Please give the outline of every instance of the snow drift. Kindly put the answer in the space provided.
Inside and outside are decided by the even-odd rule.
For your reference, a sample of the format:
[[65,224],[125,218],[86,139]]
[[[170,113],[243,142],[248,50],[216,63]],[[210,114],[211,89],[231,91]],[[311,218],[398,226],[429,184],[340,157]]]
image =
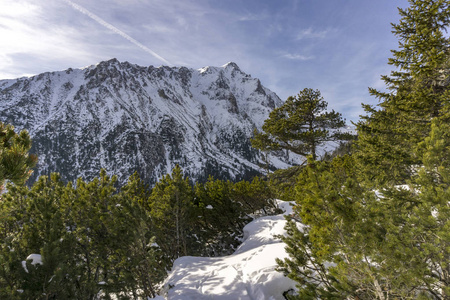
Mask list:
[[[209,258],[201,257],[182,257],[176,260],[172,270],[164,284],[164,295],[158,298],[163,299],[177,300],[202,299],[233,299],[248,300],[252,299],[269,300],[285,299],[283,293],[295,287],[295,282],[283,276],[283,274],[275,271],[276,265],[275,258],[284,259],[287,255],[284,248],[285,244],[275,236],[285,234],[284,228],[286,221],[283,215],[260,217],[244,227],[244,241],[236,251],[231,256]],[[279,200],[278,205],[288,214],[293,213],[290,204]]]

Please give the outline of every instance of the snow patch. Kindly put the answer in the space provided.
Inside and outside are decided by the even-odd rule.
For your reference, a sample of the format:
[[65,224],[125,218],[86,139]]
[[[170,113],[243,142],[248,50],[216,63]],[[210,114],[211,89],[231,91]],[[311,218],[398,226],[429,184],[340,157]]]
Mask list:
[[22,266],[27,273],[28,273],[27,264],[26,266],[26,261],[31,260],[31,264],[34,265],[38,264],[42,265],[42,256],[39,254],[30,254],[26,259],[25,261],[22,261]]
[[[295,282],[274,270],[277,266],[275,258],[284,259],[287,255],[285,245],[277,236],[286,234],[284,228],[286,221],[283,215],[261,217],[244,227],[244,243],[230,256],[209,258],[203,257],[181,257],[175,261],[172,271],[164,283],[165,299],[175,300],[204,299],[235,299],[248,300],[253,299],[284,300],[283,293],[295,287]],[[289,203],[278,200],[278,205],[288,214],[292,213],[292,209]]]

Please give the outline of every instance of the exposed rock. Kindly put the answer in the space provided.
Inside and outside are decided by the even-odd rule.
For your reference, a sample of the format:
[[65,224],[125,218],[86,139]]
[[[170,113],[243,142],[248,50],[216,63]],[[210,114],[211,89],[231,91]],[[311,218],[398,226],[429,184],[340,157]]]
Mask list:
[[[238,180],[260,173],[262,161],[257,151],[252,148],[249,140],[255,128],[260,128],[272,109],[282,103],[275,94],[263,86],[259,80],[243,73],[235,63],[229,63],[221,67],[208,67],[197,70],[180,67],[143,67],[112,59],[84,69],[70,69],[61,72],[45,73],[33,77],[10,80],[0,80],[0,121],[11,123],[18,129],[28,129],[33,139],[32,153],[39,155],[39,162],[31,179],[54,172],[60,172],[63,179],[72,181],[81,176],[88,181],[98,175],[100,168],[105,168],[108,173],[118,175],[120,182],[124,182],[136,170],[146,182],[151,184],[178,164],[194,180],[206,180],[209,175],[224,179]],[[276,159],[277,166],[293,164],[281,157]]]

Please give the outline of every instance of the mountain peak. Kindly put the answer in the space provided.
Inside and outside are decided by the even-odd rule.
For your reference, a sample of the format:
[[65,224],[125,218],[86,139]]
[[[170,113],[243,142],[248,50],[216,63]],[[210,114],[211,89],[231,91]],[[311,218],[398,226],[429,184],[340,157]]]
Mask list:
[[[47,175],[53,172],[59,172],[64,180],[75,180],[79,177],[89,180],[98,175],[98,171],[103,168],[117,175],[120,182],[125,182],[130,175],[137,171],[146,183],[154,183],[178,163],[193,181],[205,181],[210,174],[216,178],[238,180],[260,173],[261,156],[250,144],[254,128],[261,128],[263,120],[269,116],[271,110],[282,103],[276,94],[262,87],[260,81],[240,71],[236,64],[231,62],[221,67],[207,67],[197,70],[180,67],[144,67],[111,59],[83,69],[39,75],[46,80],[7,82],[0,80],[0,121],[11,123],[18,128],[28,129],[33,139],[33,152],[41,158],[30,180],[36,180],[39,175]],[[277,167],[289,166],[291,158],[283,157],[277,158]]]
[[96,66],[104,66],[120,64],[120,62],[117,58],[113,58],[108,60],[102,61],[100,62],[95,65]]
[[105,62],[110,63],[112,64],[113,63],[119,63],[119,60],[117,58],[114,58],[110,59]]
[[241,71],[237,64],[234,62],[229,62],[224,65],[222,67],[226,69],[229,68],[231,68],[237,70],[237,71]]

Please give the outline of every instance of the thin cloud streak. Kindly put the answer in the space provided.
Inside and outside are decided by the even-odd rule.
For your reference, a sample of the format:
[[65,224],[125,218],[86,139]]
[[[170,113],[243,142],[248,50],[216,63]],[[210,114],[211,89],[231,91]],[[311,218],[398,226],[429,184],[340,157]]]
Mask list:
[[291,60],[296,60],[305,61],[310,60],[316,58],[313,56],[307,56],[299,54],[291,54],[289,53],[284,55],[281,57]]
[[326,38],[329,34],[329,33],[333,31],[333,29],[328,29],[320,31],[315,30],[311,27],[308,28],[303,30],[297,35],[296,40],[311,39],[318,38],[316,39],[321,39]]
[[168,61],[144,45],[125,33],[109,23],[105,21],[96,15],[92,13],[83,7],[69,0],[63,0],[67,3],[73,8],[86,15],[101,25],[117,34],[126,39],[140,48],[153,56],[166,64],[171,66],[172,64]]

